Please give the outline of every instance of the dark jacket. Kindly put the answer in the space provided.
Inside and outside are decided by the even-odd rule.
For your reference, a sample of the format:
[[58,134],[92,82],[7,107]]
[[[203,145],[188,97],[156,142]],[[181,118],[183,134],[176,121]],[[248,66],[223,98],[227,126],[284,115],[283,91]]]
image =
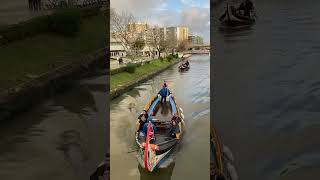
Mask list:
[[156,127],[153,122],[151,117],[149,115],[147,122],[147,123],[144,123],[142,131],[145,135],[147,135],[148,123],[150,121],[153,129],[154,134],[155,134],[157,130]]
[[158,94],[159,94],[164,97],[165,96],[167,96],[172,93],[170,91],[167,87],[163,87],[159,92]]
[[138,118],[139,120],[139,125],[140,123],[139,127],[138,132],[142,130],[145,123],[147,122],[148,117],[147,113],[146,115],[142,113],[141,113]]

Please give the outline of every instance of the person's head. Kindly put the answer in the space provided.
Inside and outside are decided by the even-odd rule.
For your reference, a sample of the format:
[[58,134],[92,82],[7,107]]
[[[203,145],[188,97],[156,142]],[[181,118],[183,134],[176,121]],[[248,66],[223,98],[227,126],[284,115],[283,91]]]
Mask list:
[[163,87],[167,87],[167,84],[164,84]]
[[167,85],[166,80],[165,82],[164,80],[163,87],[167,87]]
[[148,118],[148,114],[146,110],[145,109],[143,113],[145,118],[146,120]]

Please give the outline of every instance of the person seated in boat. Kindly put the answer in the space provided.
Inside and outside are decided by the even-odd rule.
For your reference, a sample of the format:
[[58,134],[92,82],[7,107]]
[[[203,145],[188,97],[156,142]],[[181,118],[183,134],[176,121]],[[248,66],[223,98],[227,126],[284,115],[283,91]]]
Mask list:
[[151,122],[151,124],[153,131],[154,135],[156,133],[157,129],[152,119],[153,112],[149,115],[151,116],[148,116],[147,120],[144,124],[142,130],[143,135],[146,136],[147,135],[148,125],[149,123],[147,122]]
[[161,97],[161,103],[165,103],[166,101],[167,96],[171,94],[170,90],[168,89],[167,84],[165,81],[162,88],[158,93]]
[[181,122],[181,118],[177,115],[179,114],[176,114],[172,117],[171,122],[171,127],[169,132],[171,137],[174,138],[180,139],[180,128],[179,123]]
[[138,135],[138,133],[142,131],[144,125],[147,121],[148,117],[148,114],[146,110],[145,110],[139,115],[138,120],[136,124],[136,135]]
[[244,12],[243,15],[246,16],[250,17],[250,13],[254,10],[254,6],[251,0],[246,0],[240,4],[239,9],[238,7],[239,12],[243,11]]

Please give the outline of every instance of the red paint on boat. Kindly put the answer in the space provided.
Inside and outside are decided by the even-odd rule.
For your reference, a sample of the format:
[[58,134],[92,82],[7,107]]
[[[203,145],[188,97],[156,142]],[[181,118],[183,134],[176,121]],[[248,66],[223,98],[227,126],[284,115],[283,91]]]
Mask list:
[[149,142],[152,135],[153,134],[151,126],[151,125],[150,121],[148,124],[147,133],[145,146],[144,155],[144,159],[145,169],[148,171],[152,171],[149,169],[148,160],[149,162],[148,158]]

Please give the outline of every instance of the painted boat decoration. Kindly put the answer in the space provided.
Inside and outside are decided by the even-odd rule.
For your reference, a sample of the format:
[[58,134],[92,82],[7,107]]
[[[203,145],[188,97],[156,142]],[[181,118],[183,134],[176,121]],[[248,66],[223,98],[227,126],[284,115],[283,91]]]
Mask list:
[[[145,136],[142,132],[136,134],[136,143],[139,147],[139,151],[137,156],[139,164],[147,171],[152,172],[158,168],[161,168],[164,163],[168,160],[170,156],[176,149],[181,139],[183,133],[184,125],[184,118],[182,108],[178,107],[174,96],[168,95],[169,102],[165,103],[160,103],[160,96],[155,96],[143,110],[147,112],[149,116],[153,115],[152,118],[152,124],[149,120],[147,123],[147,132]],[[178,132],[175,137],[172,137],[172,134],[169,133],[173,126],[171,120],[173,116],[181,118],[180,119],[179,123],[174,127],[178,128]],[[152,128],[153,124],[156,128]],[[137,122],[139,122],[139,118]]]

